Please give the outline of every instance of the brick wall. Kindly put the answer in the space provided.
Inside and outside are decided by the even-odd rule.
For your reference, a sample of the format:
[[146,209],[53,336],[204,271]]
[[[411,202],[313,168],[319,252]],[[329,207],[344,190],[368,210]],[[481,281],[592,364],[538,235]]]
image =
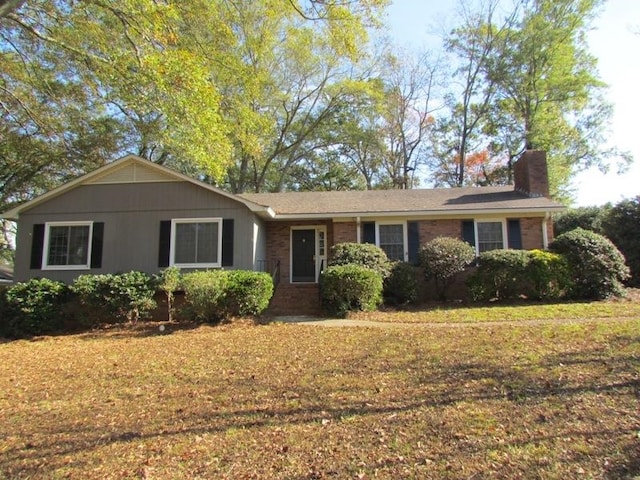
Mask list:
[[420,246],[438,237],[446,237],[461,238],[462,232],[461,220],[421,220],[419,223],[419,230]]
[[541,197],[539,196],[550,197],[547,165],[546,158],[546,151],[526,150],[514,165],[514,186],[515,190],[525,193],[532,197]]

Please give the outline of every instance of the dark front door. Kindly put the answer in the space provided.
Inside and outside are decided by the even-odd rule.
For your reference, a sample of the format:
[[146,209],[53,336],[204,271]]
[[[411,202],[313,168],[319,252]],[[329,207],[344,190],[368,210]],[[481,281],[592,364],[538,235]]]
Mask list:
[[316,282],[316,259],[315,261],[316,248],[315,243],[316,233],[315,229],[302,230],[296,229],[292,231],[292,282]]

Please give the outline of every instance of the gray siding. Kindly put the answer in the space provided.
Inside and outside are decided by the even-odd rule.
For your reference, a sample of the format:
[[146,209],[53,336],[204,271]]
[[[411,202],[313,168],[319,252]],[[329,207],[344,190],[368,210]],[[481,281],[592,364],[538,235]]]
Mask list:
[[[82,185],[20,214],[18,225],[15,271],[16,282],[35,277],[45,277],[70,282],[81,273],[115,273],[136,270],[151,274],[159,272],[158,259],[161,221],[182,218],[220,217],[224,219],[234,219],[234,257],[233,266],[228,268],[253,270],[260,259],[255,255],[264,255],[264,230],[262,222],[243,204],[187,182],[169,182],[165,183],[139,183],[99,185]],[[98,269],[62,271],[50,270],[33,270],[29,269],[31,250],[33,225],[55,221],[85,221],[104,222],[104,232],[102,256],[102,267]]]

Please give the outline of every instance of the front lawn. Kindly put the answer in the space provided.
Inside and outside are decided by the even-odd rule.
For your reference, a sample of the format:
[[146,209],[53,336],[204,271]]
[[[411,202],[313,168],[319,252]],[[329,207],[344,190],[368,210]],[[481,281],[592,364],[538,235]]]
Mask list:
[[207,326],[161,334],[155,329],[120,328],[88,334],[1,343],[0,360],[5,372],[0,378],[0,478],[102,479],[107,478],[339,479],[460,478],[633,478],[640,474],[640,322],[638,316],[615,321],[530,325],[476,324],[453,329],[444,326],[376,328],[328,328],[288,324]]

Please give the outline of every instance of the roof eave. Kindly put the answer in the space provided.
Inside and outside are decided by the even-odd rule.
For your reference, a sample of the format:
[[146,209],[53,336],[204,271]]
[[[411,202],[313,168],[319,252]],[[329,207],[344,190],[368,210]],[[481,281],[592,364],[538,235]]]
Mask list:
[[543,215],[549,213],[561,212],[565,210],[565,207],[561,205],[556,206],[540,207],[529,207],[525,208],[519,207],[506,208],[502,207],[477,209],[479,208],[457,209],[422,210],[400,211],[355,212],[334,212],[312,213],[281,214],[276,212],[273,219],[278,220],[305,220],[335,218],[351,218],[398,217],[454,217],[484,215],[499,215],[504,214],[508,215],[523,214],[538,214]]

